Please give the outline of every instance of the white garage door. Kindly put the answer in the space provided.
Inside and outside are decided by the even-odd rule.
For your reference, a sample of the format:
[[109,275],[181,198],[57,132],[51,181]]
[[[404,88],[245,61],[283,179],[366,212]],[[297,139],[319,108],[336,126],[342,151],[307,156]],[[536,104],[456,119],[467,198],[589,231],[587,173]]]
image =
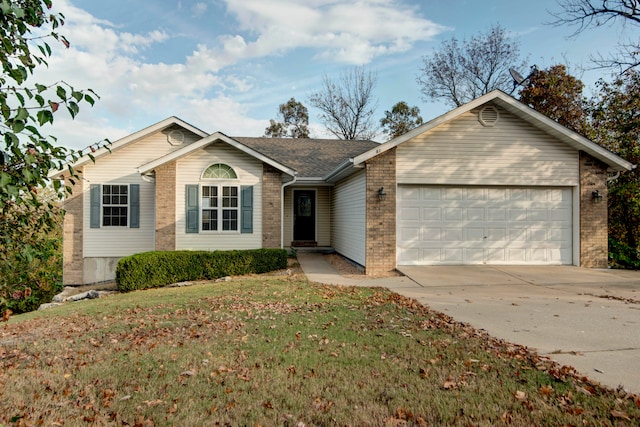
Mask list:
[[402,185],[398,188],[398,239],[397,265],[480,264],[572,264],[572,190],[568,188],[529,188],[416,186]]

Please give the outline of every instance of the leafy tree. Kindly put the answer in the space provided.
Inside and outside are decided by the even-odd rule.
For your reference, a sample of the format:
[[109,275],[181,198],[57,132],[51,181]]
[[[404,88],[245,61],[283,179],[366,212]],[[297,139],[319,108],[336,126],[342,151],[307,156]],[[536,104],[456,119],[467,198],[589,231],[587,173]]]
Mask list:
[[265,136],[274,138],[278,137],[305,138],[309,138],[309,131],[308,127],[309,119],[308,110],[302,103],[298,102],[292,97],[288,102],[279,106],[279,116],[278,120],[270,119],[270,126],[265,129]]
[[390,111],[385,111],[385,117],[381,119],[381,125],[383,128],[383,132],[388,135],[388,139],[392,139],[402,135],[419,126],[424,122],[420,115],[420,111],[417,106],[409,107],[407,103],[402,100],[394,105]]
[[[79,112],[79,105],[84,102],[93,105],[95,95],[91,90],[79,91],[63,81],[46,84],[31,81],[35,67],[46,66],[52,50],[47,40],[55,40],[68,47],[70,43],[55,31],[64,24],[64,16],[60,14],[51,14],[52,0],[0,0],[0,61],[2,65],[0,81],[0,230],[5,231],[0,249],[0,263],[11,262],[17,256],[20,262],[38,258],[40,245],[29,237],[36,231],[45,233],[58,227],[55,199],[64,196],[64,189],[60,181],[53,181],[54,199],[39,197],[48,182],[47,176],[51,170],[63,168],[65,163],[77,159],[83,153],[67,149],[57,144],[55,137],[45,135],[40,131],[44,126],[53,122],[55,113],[63,107],[74,118]],[[28,294],[27,289],[41,284],[26,282],[21,284]],[[70,166],[67,174],[71,180],[79,178]],[[7,230],[21,231],[8,234]],[[3,297],[4,291],[0,296],[0,304]]]
[[[590,102],[590,116],[593,127],[593,140],[636,165],[640,163],[640,72],[628,71],[611,83],[600,81],[598,85],[600,90],[599,95]],[[609,235],[614,250],[615,262],[623,266],[640,267],[638,253],[640,241],[640,174],[637,168],[632,171],[624,172],[617,178],[609,182]]]
[[[558,25],[572,25],[578,27],[573,35],[576,36],[588,28],[608,26],[621,21],[623,25],[640,26],[640,3],[636,0],[557,0],[562,11],[551,14],[557,19],[552,23]],[[600,55],[591,58],[597,66],[605,68],[619,68],[622,72],[637,67],[640,63],[640,39],[620,43],[616,52],[606,57]]]
[[377,82],[377,75],[361,66],[342,72],[337,81],[330,79],[326,74],[323,78],[323,87],[318,91],[311,94],[309,101],[313,106],[321,111],[320,118],[328,131],[340,139],[348,140],[363,139],[371,139],[376,135],[377,127],[372,119],[378,102],[374,97],[373,91]]
[[525,62],[520,60],[519,45],[517,41],[509,37],[505,29],[497,25],[492,27],[486,32],[472,37],[468,40],[464,39],[461,43],[454,37],[447,41],[443,42],[439,50],[430,55],[423,57],[423,65],[417,78],[417,82],[421,88],[425,101],[433,101],[441,99],[457,108],[471,100],[488,93],[495,89],[500,89],[507,92],[513,88],[512,79],[509,73],[509,67],[525,68]]
[[568,74],[565,65],[560,64],[553,66],[546,70],[537,70],[528,79],[528,83],[520,92],[520,100],[531,107],[556,121],[560,124],[581,133],[586,133],[585,106],[586,101],[582,94],[584,86],[582,81]]

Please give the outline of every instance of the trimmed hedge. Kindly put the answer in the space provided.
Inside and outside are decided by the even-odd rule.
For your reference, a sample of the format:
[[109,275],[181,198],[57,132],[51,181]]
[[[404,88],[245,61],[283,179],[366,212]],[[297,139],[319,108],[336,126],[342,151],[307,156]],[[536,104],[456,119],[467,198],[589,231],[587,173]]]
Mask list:
[[287,268],[287,252],[283,249],[258,249],[254,250],[212,251],[157,251],[141,253],[119,259],[116,271],[117,289],[122,292],[161,287],[174,283],[196,280],[209,280],[233,275],[257,274]]

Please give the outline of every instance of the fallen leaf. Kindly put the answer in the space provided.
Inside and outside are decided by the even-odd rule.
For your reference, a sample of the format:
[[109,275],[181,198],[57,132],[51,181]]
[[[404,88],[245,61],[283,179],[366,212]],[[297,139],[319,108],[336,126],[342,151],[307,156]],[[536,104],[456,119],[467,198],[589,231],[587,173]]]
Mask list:
[[193,370],[188,370],[181,373],[180,376],[195,376],[196,374],[197,373]]
[[450,379],[448,379],[448,380],[444,382],[443,387],[446,390],[452,390],[456,388],[457,388],[457,383],[454,381]]
[[420,377],[424,379],[424,378],[428,378],[429,376],[430,369],[420,368],[419,373],[420,373]]
[[516,391],[515,395],[516,399],[521,400],[525,400],[526,398],[526,393],[522,391]]
[[[591,390],[585,387],[577,386],[576,384],[576,391],[578,391],[580,393],[591,396],[592,394],[593,396],[595,389],[594,391],[591,387]],[[588,385],[587,387],[589,387]]]
[[553,387],[549,385],[543,385],[545,386],[541,386],[539,390],[540,394],[544,395],[545,396],[550,396],[553,391]]
[[612,416],[616,418],[620,418],[628,421],[632,421],[631,420],[626,412],[623,411],[613,410],[612,409],[611,414]]

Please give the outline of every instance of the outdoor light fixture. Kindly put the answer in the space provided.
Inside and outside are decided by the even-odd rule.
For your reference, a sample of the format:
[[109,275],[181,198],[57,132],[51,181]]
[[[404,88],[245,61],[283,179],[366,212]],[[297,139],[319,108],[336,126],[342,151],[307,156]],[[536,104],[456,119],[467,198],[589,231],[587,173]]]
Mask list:
[[603,197],[603,195],[599,193],[599,190],[596,190],[592,192],[592,200],[597,203],[601,201]]
[[380,187],[378,191],[378,197],[380,201],[384,201],[385,200],[387,195],[385,191],[384,192],[384,187]]

